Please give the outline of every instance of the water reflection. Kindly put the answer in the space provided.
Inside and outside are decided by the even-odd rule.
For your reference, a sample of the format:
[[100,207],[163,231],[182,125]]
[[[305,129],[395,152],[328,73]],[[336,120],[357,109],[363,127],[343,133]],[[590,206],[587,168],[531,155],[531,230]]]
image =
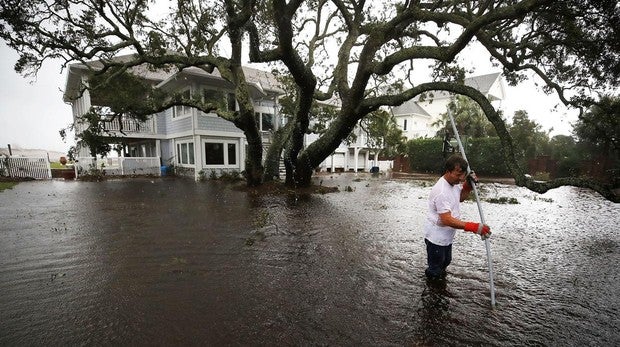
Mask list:
[[[320,177],[324,186],[340,186],[340,193],[320,195],[256,195],[220,184],[163,179],[101,182],[26,182],[0,194],[1,238],[0,255],[0,345],[80,344],[233,345],[619,345],[620,337],[618,281],[619,239],[616,226],[620,221],[617,206],[585,190],[562,188],[540,195],[512,186],[487,184],[483,193],[488,197],[516,197],[519,205],[484,204],[485,214],[495,233],[492,240],[497,306],[491,310],[484,243],[472,235],[457,233],[454,258],[446,281],[428,284],[423,274],[425,254],[421,231],[431,182],[394,180],[369,176],[335,175]],[[476,204],[466,202],[461,210],[466,217],[476,219]]]

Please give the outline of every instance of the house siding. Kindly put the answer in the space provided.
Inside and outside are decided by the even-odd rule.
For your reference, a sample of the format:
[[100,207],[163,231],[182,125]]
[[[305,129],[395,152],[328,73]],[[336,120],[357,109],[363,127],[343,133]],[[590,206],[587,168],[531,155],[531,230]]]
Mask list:
[[163,135],[167,134],[167,132],[166,111],[159,113],[155,115],[156,129],[157,129],[156,133],[159,135]]
[[207,130],[219,132],[223,132],[242,133],[242,131],[235,126],[232,122],[228,121],[216,116],[202,115],[198,115],[197,128],[199,130]]
[[167,134],[172,134],[184,132],[192,130],[192,117],[188,117],[177,119],[172,119],[172,112],[170,109],[166,111],[166,115],[165,119],[166,119],[165,129]]

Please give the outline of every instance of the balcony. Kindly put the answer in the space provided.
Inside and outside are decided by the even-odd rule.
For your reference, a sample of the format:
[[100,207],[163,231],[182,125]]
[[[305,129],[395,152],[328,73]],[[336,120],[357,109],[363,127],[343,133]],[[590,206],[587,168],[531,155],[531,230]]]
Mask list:
[[[155,119],[150,119],[144,122],[140,122],[132,119],[124,119],[120,121],[117,119],[109,121],[102,121],[103,130],[111,136],[141,135],[152,135],[156,134],[155,127]],[[88,128],[88,124],[80,123],[75,123],[75,129],[77,135]]]

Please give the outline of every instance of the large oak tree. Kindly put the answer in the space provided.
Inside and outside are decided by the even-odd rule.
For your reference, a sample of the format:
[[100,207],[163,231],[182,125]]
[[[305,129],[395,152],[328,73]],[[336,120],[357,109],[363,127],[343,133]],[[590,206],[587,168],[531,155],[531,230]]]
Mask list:
[[[398,1],[292,0],[255,1],[251,0],[179,0],[173,3],[162,20],[152,18],[155,2],[122,0],[100,1],[76,0],[0,0],[0,36],[21,55],[15,69],[24,73],[35,72],[46,58],[62,58],[66,63],[99,60],[102,64],[95,73],[108,70],[119,74],[135,65],[150,64],[154,67],[183,69],[192,66],[210,71],[217,68],[223,77],[233,84],[240,109],[234,112],[218,109],[217,105],[177,97],[159,98],[133,114],[152,113],[177,104],[186,104],[206,111],[215,110],[243,130],[248,141],[248,184],[259,184],[264,173],[260,135],[255,122],[247,84],[241,66],[247,41],[249,62],[272,64],[289,74],[297,89],[291,121],[279,140],[284,153],[288,184],[308,185],[314,168],[330,154],[365,116],[383,107],[399,105],[408,100],[439,90],[466,96],[478,103],[503,143],[506,163],[517,184],[541,193],[565,184],[592,188],[610,199],[617,199],[610,186],[582,178],[560,179],[544,183],[528,179],[514,157],[513,145],[505,124],[491,104],[479,91],[463,84],[464,70],[456,62],[474,42],[483,46],[490,59],[502,69],[509,83],[519,83],[528,72],[538,75],[545,83],[545,88],[566,104],[582,107],[592,103],[592,91],[614,91],[618,86],[620,71],[620,11],[615,0]],[[320,139],[303,149],[303,135],[308,130],[313,104],[338,98],[341,107]],[[136,54],[120,63],[111,58],[129,50]],[[424,68],[431,65],[431,74]]]

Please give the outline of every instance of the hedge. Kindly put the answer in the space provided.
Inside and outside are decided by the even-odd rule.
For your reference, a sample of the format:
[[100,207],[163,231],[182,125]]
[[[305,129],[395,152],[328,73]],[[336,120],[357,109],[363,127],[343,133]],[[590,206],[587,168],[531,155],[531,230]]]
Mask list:
[[[509,176],[509,172],[504,162],[501,143],[498,137],[490,138],[471,138],[466,140],[464,144],[467,157],[473,169],[478,173],[489,176]],[[423,138],[408,141],[407,146],[407,152],[412,171],[420,172],[441,174],[443,170],[444,155],[442,152],[442,146],[443,140],[434,138],[433,139]]]

